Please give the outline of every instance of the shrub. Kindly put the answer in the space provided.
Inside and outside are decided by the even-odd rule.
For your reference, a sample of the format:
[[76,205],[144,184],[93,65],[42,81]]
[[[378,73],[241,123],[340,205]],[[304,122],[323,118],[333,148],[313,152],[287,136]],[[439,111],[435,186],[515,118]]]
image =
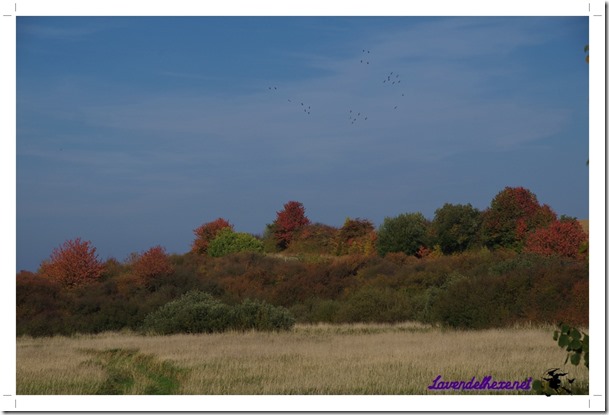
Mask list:
[[339,322],[364,322],[391,323],[413,319],[414,315],[407,290],[403,288],[398,290],[388,287],[364,286],[348,296],[337,313],[336,320]]
[[230,312],[230,307],[206,293],[198,291],[192,291],[185,294],[179,298],[164,305],[157,310],[149,314],[144,320],[142,328],[145,332],[152,332],[163,335],[178,333],[208,333],[226,331],[230,326],[229,316]]
[[16,281],[16,329],[17,335],[48,336],[55,334],[66,334],[65,321],[68,315],[66,294],[58,282],[37,276],[31,273],[21,271]]
[[276,307],[263,301],[246,299],[241,304],[234,306],[232,313],[232,328],[239,330],[247,330],[274,331],[289,330],[295,325],[295,320],[291,313],[286,309],[282,307]]
[[340,301],[315,298],[311,298],[302,303],[294,304],[290,309],[291,313],[294,315],[297,321],[307,323],[316,323],[325,322],[330,323],[335,322],[335,317],[341,305]]
[[331,226],[318,223],[305,225],[300,231],[296,233],[287,250],[290,253],[296,253],[329,255],[335,253],[335,240],[338,230]]
[[228,228],[226,228],[219,231],[217,235],[210,243],[208,249],[208,254],[212,257],[221,257],[231,253],[244,252],[263,252],[263,243],[248,233],[237,233]]
[[266,331],[288,330],[292,328],[295,321],[293,317],[285,308],[275,307],[265,302],[246,300],[241,304],[232,306],[226,304],[206,293],[198,291],[190,291],[179,298],[166,304],[146,317],[142,326],[144,332],[160,334],[187,333],[207,333],[220,332],[228,330],[248,330],[252,329]]

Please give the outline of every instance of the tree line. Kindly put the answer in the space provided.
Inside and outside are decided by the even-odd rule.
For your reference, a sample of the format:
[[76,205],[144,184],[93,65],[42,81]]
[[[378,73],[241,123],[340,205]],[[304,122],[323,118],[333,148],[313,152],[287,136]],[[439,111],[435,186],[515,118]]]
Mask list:
[[336,322],[417,320],[470,328],[493,327],[520,321],[572,321],[578,324],[587,323],[587,235],[575,218],[559,217],[548,205],[541,205],[530,189],[507,187],[495,196],[486,210],[481,211],[469,205],[446,204],[436,210],[432,221],[417,212],[386,218],[377,229],[369,219],[347,218],[340,228],[309,221],[302,203],[294,201],[286,203],[261,237],[237,231],[227,219],[219,218],[195,228],[190,252],[169,255],[162,246],[155,246],[120,262],[116,259],[100,260],[92,243],[78,238],[67,241],[53,251],[36,272],[23,271],[17,274],[17,333],[36,335],[141,328],[147,316],[191,290],[205,292],[234,308],[245,301],[262,301],[261,307],[284,307],[299,321],[315,322],[319,321]]

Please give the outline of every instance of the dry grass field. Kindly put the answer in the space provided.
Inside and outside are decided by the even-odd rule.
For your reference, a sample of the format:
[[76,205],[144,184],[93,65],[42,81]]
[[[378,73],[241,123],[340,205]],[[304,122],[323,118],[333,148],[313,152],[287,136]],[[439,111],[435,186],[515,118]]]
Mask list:
[[[391,394],[466,393],[461,391],[441,392],[428,390],[427,386],[440,374],[445,380],[480,380],[486,376],[493,376],[493,380],[520,381],[530,377],[540,378],[547,369],[562,366],[567,354],[552,341],[553,327],[519,327],[478,331],[445,330],[414,323],[403,323],[395,325],[298,325],[290,332],[274,333],[260,332],[159,336],[142,336],[131,333],[107,333],[96,335],[39,338],[21,337],[17,339],[17,391],[18,395],[83,394],[314,394],[318,395],[375,394]],[[580,387],[588,388],[588,371],[584,366],[574,367],[569,364],[565,368]],[[477,393],[516,393],[516,391],[471,391]]]

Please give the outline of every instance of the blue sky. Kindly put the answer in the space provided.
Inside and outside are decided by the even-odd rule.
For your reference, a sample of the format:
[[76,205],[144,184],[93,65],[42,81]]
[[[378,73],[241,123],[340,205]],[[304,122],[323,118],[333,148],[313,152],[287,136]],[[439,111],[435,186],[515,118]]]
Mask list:
[[17,269],[35,270],[65,240],[79,237],[93,242],[101,259],[115,257],[120,260],[159,244],[176,253],[188,252],[195,227],[222,216],[240,231],[259,234],[288,200],[303,202],[310,220],[340,227],[346,216],[367,218],[380,225],[385,217],[419,211],[430,219],[443,203],[469,203],[482,210],[506,186],[525,186],[559,214],[588,218],[588,69],[583,48],[588,42],[588,16],[578,17],[429,17],[17,17]]

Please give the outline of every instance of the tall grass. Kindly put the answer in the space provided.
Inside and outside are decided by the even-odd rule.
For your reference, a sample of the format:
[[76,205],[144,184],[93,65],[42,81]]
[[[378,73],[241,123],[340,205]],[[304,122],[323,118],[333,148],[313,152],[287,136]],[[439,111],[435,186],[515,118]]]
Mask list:
[[[118,370],[116,362],[108,360],[109,356],[127,357],[141,364],[137,371],[115,393],[156,393],[153,386],[137,387],[138,378],[155,379],[165,376],[172,382],[168,394],[419,394],[440,393],[426,389],[439,374],[446,380],[469,380],[475,376],[477,380],[490,375],[496,380],[521,381],[529,377],[540,378],[547,369],[562,366],[566,355],[552,339],[552,327],[521,327],[475,331],[444,330],[416,323],[404,323],[393,325],[368,324],[346,325],[297,325],[293,331],[284,333],[240,332],[195,335],[143,336],[126,333],[40,338],[21,337],[17,339],[17,394],[85,394],[102,393],[110,375]],[[586,368],[567,365],[566,369],[580,387],[587,388],[588,372]],[[97,363],[92,364],[92,356],[97,352]]]

